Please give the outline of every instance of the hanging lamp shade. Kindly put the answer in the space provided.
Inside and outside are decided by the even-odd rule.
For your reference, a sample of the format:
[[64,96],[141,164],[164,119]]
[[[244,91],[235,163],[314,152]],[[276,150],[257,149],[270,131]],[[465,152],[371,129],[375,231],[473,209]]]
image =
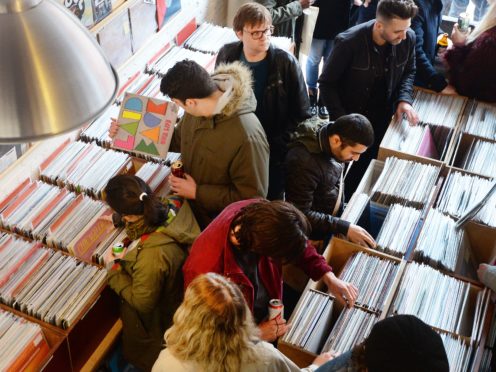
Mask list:
[[82,25],[76,17],[61,5],[51,0],[0,0],[0,142],[25,142],[73,130],[89,122],[100,114],[114,100],[118,87],[118,78],[116,72],[107,60],[91,34]]

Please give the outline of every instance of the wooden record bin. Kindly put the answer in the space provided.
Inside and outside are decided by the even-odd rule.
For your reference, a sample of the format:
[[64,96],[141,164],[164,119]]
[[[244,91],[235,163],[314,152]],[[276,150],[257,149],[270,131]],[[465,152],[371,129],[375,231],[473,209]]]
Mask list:
[[[391,256],[380,252],[356,245],[344,240],[337,238],[333,238],[323,255],[331,267],[338,278],[349,258],[355,253],[362,252],[371,256],[391,261],[400,265],[391,284],[391,288],[384,302],[383,308],[378,311],[372,310],[357,304],[353,307],[362,311],[375,314],[378,320],[383,319],[386,315],[396,285],[404,268],[405,262],[396,257]],[[285,341],[282,337],[278,343],[278,349],[295,362],[299,367],[305,367],[309,365],[317,355],[300,347]],[[310,280],[305,289],[291,317],[288,322],[291,324],[302,310],[302,300],[306,292],[310,291],[314,291],[325,294],[334,299],[332,295],[327,294],[327,289],[324,283],[314,281]],[[313,330],[318,332],[322,332],[325,340],[333,328],[340,313],[344,310],[344,306],[335,300],[334,302],[331,319],[329,328],[325,330]]]

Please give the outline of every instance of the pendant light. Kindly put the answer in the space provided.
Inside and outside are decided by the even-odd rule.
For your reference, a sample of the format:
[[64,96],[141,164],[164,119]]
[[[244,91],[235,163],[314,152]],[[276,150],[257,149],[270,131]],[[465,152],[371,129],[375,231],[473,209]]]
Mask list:
[[95,39],[73,14],[61,5],[51,0],[0,0],[0,142],[10,143],[31,141],[73,130],[89,122],[103,112],[106,107],[113,102],[118,88],[118,78],[116,72],[105,57]]

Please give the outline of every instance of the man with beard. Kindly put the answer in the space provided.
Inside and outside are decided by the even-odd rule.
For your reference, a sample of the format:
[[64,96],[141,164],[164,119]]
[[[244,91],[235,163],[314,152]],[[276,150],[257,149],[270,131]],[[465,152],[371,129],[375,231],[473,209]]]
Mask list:
[[415,34],[410,28],[411,20],[416,14],[418,9],[413,0],[381,0],[377,6],[376,19],[356,26],[338,35],[335,40],[335,45],[319,80],[321,95],[333,121],[345,114],[360,113],[369,119],[373,126],[376,140],[364,157],[352,167],[346,181],[347,197],[351,195],[355,190],[371,159],[377,156],[379,145],[386,131],[393,112],[397,120],[406,117],[412,126],[418,122],[418,116],[412,106],[412,96],[415,73]]
[[359,226],[336,217],[343,204],[343,181],[345,164],[353,161],[357,161],[360,157],[374,141],[374,132],[371,124],[367,118],[359,114],[351,114],[340,117],[336,122],[326,124],[315,130],[316,126],[304,123],[299,126],[298,139],[291,146],[286,159],[287,172],[286,185],[286,200],[290,202],[303,212],[310,222],[312,229],[309,238],[315,240],[327,240],[331,234],[339,233],[347,236],[349,240],[360,245],[374,247],[375,242],[368,232]]

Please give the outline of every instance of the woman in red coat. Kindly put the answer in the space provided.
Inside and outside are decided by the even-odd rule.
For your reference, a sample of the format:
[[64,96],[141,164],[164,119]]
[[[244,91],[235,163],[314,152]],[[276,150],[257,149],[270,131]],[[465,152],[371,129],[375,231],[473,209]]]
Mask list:
[[496,0],[488,0],[490,7],[486,14],[471,34],[462,33],[459,29],[456,23],[452,35],[454,47],[446,52],[445,59],[448,66],[449,78],[450,83],[456,90],[458,94],[489,102],[496,102]]

